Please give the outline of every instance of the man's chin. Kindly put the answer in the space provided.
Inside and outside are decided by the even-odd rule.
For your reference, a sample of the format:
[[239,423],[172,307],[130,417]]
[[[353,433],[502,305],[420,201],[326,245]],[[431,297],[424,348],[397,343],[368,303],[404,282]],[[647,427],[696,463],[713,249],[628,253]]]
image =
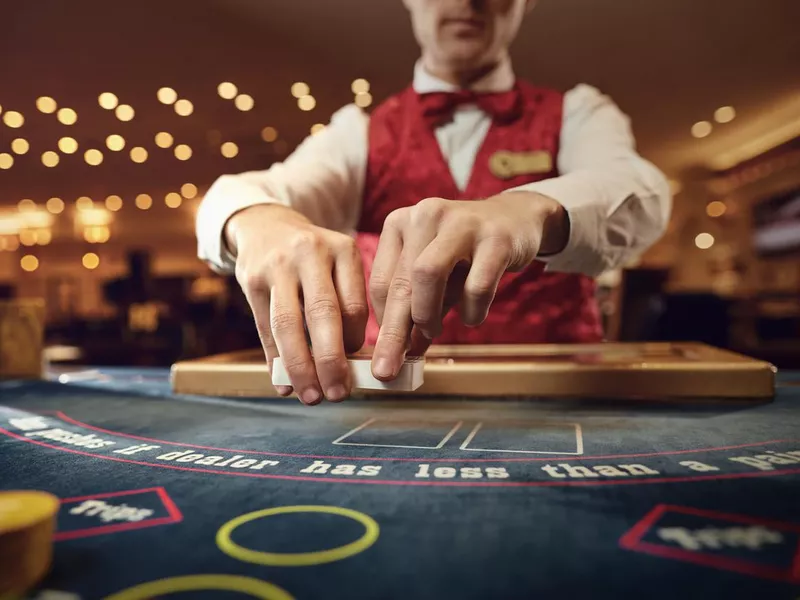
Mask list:
[[443,49],[442,57],[453,69],[462,70],[470,70],[479,68],[485,61],[485,45],[476,41],[459,40],[448,43]]

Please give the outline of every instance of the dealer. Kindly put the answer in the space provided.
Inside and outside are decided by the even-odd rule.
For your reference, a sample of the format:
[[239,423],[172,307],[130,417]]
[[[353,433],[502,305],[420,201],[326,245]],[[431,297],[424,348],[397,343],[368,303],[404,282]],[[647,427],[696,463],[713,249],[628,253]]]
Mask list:
[[305,140],[286,161],[262,171],[223,176],[210,188],[199,208],[197,223],[199,256],[221,273],[235,273],[252,309],[268,363],[280,354],[294,386],[280,389],[284,395],[295,390],[305,404],[343,400],[352,390],[345,354],[374,344],[373,375],[386,381],[396,376],[407,353],[422,354],[430,344],[582,343],[602,340],[601,320],[595,297],[595,277],[640,255],[664,233],[671,209],[670,189],[662,173],[637,154],[628,119],[607,96],[585,84],[563,93],[516,79],[508,52],[525,16],[536,3],[531,0],[404,0],[421,52],[410,86],[384,101],[369,115],[351,104],[336,112],[326,130]]

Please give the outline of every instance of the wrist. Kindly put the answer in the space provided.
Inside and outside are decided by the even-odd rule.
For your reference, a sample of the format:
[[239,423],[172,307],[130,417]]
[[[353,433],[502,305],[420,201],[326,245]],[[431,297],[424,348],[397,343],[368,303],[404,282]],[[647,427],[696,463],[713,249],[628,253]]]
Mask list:
[[264,233],[265,227],[279,219],[283,222],[287,220],[295,220],[299,222],[307,222],[304,216],[289,207],[279,204],[270,204],[253,205],[238,211],[231,216],[226,223],[223,232],[224,243],[231,254],[235,257],[241,245],[241,238],[251,230],[255,228]]
[[527,230],[540,233],[538,255],[552,255],[560,253],[567,245],[569,240],[570,228],[569,216],[563,206],[554,199],[535,192],[516,191],[504,193],[500,196],[505,200],[512,203],[517,207],[522,215],[521,221]]

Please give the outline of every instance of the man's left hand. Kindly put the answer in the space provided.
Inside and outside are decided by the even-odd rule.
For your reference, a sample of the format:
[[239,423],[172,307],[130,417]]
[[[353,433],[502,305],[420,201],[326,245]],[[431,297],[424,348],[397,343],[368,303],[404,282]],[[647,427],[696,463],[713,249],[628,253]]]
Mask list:
[[563,249],[569,236],[568,216],[562,206],[553,199],[531,192],[510,192],[479,201],[465,201],[428,198],[415,205],[393,211],[385,221],[369,282],[370,294],[380,329],[373,356],[372,367],[375,377],[384,380],[393,379],[398,373],[406,355],[421,355],[440,332],[444,317],[451,308],[458,306],[462,321],[469,326],[478,326],[485,320],[502,276],[507,271],[517,271],[526,267],[540,254],[554,254]]

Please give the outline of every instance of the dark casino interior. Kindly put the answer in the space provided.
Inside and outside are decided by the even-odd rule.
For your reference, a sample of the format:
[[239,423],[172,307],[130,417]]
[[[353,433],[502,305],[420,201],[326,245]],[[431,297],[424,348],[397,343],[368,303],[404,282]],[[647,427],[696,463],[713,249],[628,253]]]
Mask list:
[[[46,356],[53,361],[86,365],[166,366],[180,360],[259,345],[249,308],[234,278],[217,275],[197,258],[195,214],[205,191],[221,174],[263,169],[287,156],[306,137],[322,129],[336,110],[352,101],[367,111],[407,84],[417,52],[400,0],[219,0],[123,1],[3,0],[0,11],[0,299],[43,298],[46,306]],[[512,49],[516,72],[531,81],[563,90],[584,81],[609,94],[630,118],[640,152],[668,175],[675,201],[667,233],[635,263],[601,276],[598,289],[608,340],[698,340],[758,357],[785,368],[800,368],[800,80],[798,76],[800,5],[796,0],[647,0],[540,0]]]

